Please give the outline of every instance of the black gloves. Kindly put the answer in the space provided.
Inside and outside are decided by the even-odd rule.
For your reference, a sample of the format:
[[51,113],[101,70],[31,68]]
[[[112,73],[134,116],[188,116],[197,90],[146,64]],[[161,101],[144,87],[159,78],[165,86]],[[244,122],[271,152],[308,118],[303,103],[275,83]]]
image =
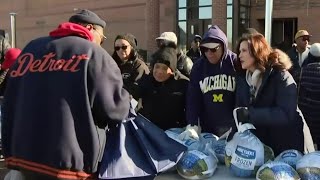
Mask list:
[[249,109],[246,107],[239,107],[236,112],[237,114],[237,118],[239,122],[245,123],[249,123]]

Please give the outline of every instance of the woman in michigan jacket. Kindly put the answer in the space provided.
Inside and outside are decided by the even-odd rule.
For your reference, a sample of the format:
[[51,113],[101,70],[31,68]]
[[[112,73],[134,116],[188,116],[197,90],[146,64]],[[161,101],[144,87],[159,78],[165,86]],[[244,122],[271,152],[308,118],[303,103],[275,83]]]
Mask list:
[[237,49],[239,58],[238,62],[242,65],[237,73],[239,73],[236,79],[236,107],[240,107],[237,111],[238,121],[245,123],[252,123],[256,128],[255,135],[264,143],[272,148],[276,155],[287,149],[296,149],[303,153],[304,147],[303,124],[297,105],[297,89],[296,84],[288,70],[292,65],[290,60],[286,54],[279,50],[272,50],[263,35],[256,34],[240,39],[239,44]]

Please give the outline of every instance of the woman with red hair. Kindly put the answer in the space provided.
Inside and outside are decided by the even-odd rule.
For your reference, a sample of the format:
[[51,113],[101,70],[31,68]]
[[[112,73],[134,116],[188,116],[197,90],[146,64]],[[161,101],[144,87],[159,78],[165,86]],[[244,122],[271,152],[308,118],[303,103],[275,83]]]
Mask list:
[[239,67],[238,71],[238,75],[236,79],[236,107],[238,107],[237,114],[238,120],[243,123],[250,123],[254,125],[256,129],[254,133],[265,144],[271,147],[276,155],[287,149],[295,149],[304,152],[304,146],[303,123],[300,110],[297,107],[297,89],[296,84],[288,70],[292,65],[288,56],[283,52],[277,49],[272,49],[262,34],[257,33],[252,35],[247,36],[240,39],[237,50]]

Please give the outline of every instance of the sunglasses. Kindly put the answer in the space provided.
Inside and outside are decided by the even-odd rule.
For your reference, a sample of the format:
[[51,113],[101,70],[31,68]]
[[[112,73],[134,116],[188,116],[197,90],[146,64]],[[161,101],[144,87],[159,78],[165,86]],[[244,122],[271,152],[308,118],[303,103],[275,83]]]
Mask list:
[[100,45],[103,44],[104,40],[108,39],[107,38],[106,36],[102,34],[98,31],[95,29],[97,28],[92,28],[96,31],[95,32],[99,33],[97,34],[99,35],[101,40]]
[[310,41],[310,38],[308,36],[304,36],[303,38],[302,36],[302,41]]
[[124,45],[122,46],[115,46],[114,49],[115,51],[119,51],[120,49],[125,50],[126,50],[128,46]]
[[217,52],[217,51],[220,47],[220,45],[214,48],[200,47],[201,50],[205,52],[207,52],[209,50],[213,53]]

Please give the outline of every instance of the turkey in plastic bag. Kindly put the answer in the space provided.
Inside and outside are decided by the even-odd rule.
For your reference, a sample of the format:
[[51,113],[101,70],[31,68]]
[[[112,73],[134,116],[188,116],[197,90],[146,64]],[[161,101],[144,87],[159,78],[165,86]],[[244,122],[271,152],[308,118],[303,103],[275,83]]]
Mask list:
[[225,164],[235,176],[242,177],[254,177],[259,167],[261,167],[264,163],[264,145],[254,134],[250,132],[250,129],[255,129],[254,125],[248,123],[244,124],[238,123],[236,115],[236,108],[233,114],[238,131],[234,135],[232,139],[226,144]]
[[181,158],[177,164],[177,171],[179,175],[186,179],[203,179],[211,177],[214,173],[217,167],[218,160],[214,152],[211,148],[210,142],[209,144],[208,142],[205,146],[204,150],[191,150],[186,152]]
[[165,131],[165,133],[172,139],[180,143],[181,144],[185,145],[188,149],[189,150],[195,150],[204,149],[205,145],[205,142],[202,142],[203,138],[201,138],[198,140],[191,138],[189,138],[185,140],[181,140],[177,137],[184,131],[184,128],[172,128]]
[[296,164],[303,156],[303,154],[302,153],[298,151],[293,149],[288,149],[290,150],[286,150],[279,154],[275,159],[275,161],[278,161],[286,163],[293,167],[295,170],[296,168]]
[[316,151],[305,155],[298,161],[296,165],[296,169],[299,174],[301,178],[301,180],[320,180],[320,151]]
[[298,174],[295,170],[296,169],[292,168],[289,164],[282,162],[276,161],[272,162],[273,161],[269,162],[260,167],[256,175],[256,179],[259,180],[300,180],[300,178]]

